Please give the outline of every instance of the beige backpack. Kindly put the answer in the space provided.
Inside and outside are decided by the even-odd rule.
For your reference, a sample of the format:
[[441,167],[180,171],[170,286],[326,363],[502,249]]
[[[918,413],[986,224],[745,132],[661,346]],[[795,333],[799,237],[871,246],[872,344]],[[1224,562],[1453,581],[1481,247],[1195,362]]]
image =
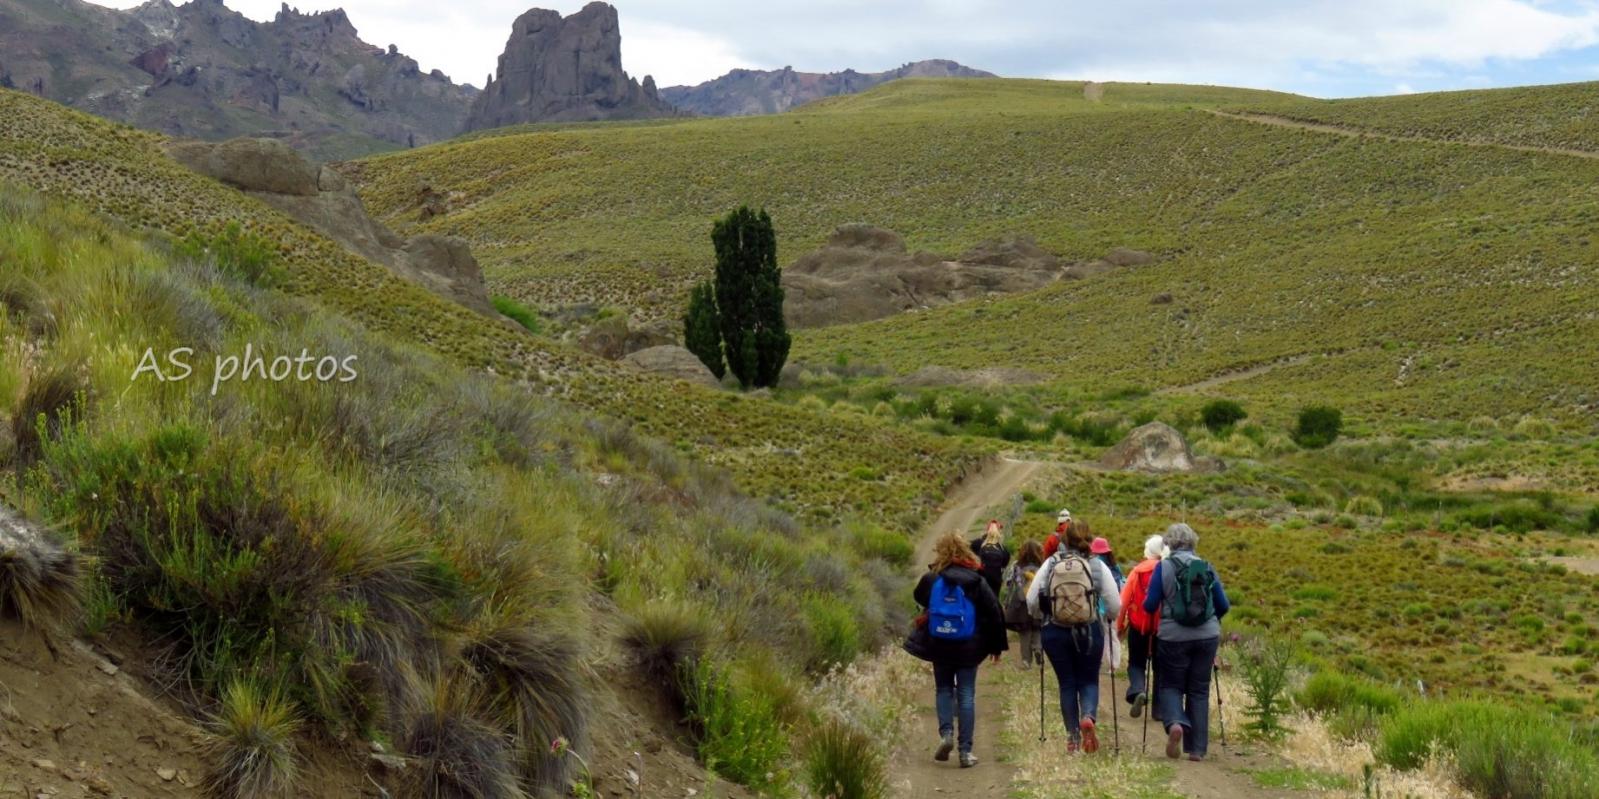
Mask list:
[[1098,621],[1098,598],[1095,591],[1090,561],[1075,552],[1057,558],[1049,576],[1048,595],[1050,602],[1049,620],[1057,626],[1074,627]]

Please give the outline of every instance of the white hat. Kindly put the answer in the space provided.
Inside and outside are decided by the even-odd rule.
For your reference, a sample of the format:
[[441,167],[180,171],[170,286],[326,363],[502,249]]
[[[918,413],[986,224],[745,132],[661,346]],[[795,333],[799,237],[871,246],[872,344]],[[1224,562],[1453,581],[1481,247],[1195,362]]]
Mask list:
[[1063,509],[1059,512],[1058,519],[1058,523],[1065,523],[1071,521],[1071,512],[1067,509]]

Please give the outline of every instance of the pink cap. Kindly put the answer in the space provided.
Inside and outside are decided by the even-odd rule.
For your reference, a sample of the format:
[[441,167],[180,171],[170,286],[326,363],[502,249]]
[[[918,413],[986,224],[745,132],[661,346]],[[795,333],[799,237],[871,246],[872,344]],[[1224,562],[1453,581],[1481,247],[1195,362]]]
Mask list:
[[1113,552],[1106,538],[1100,537],[1093,540],[1091,546],[1091,554],[1107,554]]

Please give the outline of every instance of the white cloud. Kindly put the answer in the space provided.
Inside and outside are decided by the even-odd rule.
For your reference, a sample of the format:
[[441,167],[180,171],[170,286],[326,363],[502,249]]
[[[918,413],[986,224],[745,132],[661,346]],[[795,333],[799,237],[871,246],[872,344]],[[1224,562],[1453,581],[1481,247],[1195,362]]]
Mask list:
[[[1276,0],[1126,0],[1114,4],[1088,0],[691,0],[614,0],[621,14],[624,67],[637,76],[652,72],[662,86],[710,79],[733,67],[876,70],[923,58],[944,57],[1012,76],[1059,76],[1217,83],[1330,93],[1387,90],[1396,83],[1426,80],[1428,85],[1458,85],[1465,75],[1492,74],[1499,65],[1524,63],[1599,44],[1599,0],[1309,0],[1287,3]],[[383,47],[392,42],[427,68],[440,67],[457,79],[480,83],[502,50],[512,20],[532,3],[572,14],[584,1],[574,0],[301,0],[302,11],[342,4],[366,40]],[[267,20],[278,10],[277,0],[227,0],[250,17]],[[106,0],[127,7],[139,0]]]
[[1416,93],[1416,90],[1409,83],[1400,83],[1394,86],[1394,93],[1403,95]]

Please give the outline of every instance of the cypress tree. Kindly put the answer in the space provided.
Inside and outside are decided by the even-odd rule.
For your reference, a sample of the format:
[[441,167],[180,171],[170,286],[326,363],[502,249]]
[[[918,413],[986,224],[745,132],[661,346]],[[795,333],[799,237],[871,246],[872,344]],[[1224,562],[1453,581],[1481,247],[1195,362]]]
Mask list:
[[722,348],[719,314],[716,304],[714,289],[710,282],[703,282],[693,289],[687,311],[684,317],[684,336],[685,348],[695,354],[719,380],[724,376],[726,369]]
[[728,366],[744,388],[775,386],[792,344],[782,314],[784,295],[776,255],[776,238],[769,215],[763,210],[758,213],[746,207],[741,207],[714,224],[712,236],[716,256],[715,301],[720,317],[722,338]]

